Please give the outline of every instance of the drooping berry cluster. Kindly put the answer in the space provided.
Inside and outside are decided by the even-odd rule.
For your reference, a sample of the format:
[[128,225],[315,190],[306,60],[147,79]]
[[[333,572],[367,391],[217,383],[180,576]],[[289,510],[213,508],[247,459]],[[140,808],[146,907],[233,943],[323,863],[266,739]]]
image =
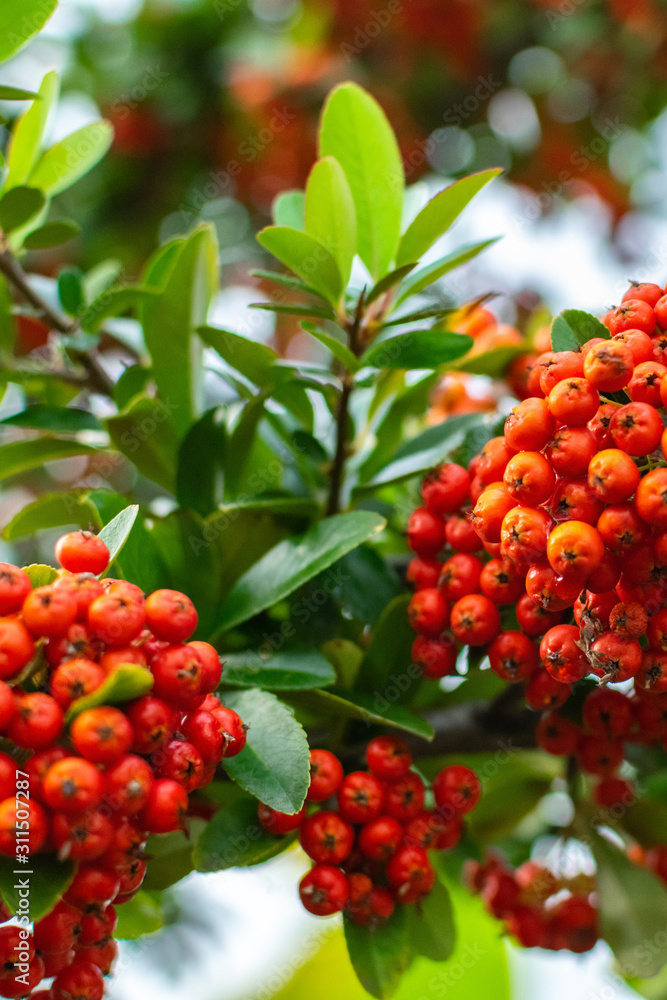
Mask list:
[[[601,809],[626,810],[636,797],[632,786],[617,774],[623,762],[626,742],[667,744],[667,430],[663,429],[667,399],[667,294],[658,284],[632,285],[620,306],[602,318],[610,336],[595,336],[577,350],[551,351],[523,360],[522,399],[506,420],[503,435],[490,440],[466,468],[452,462],[432,471],[422,485],[423,505],[410,516],[407,539],[415,554],[407,574],[415,589],[408,613],[417,633],[412,656],[430,679],[454,674],[461,646],[478,647],[501,680],[524,684],[527,705],[545,713],[537,726],[538,745],[553,754],[575,757],[581,770],[597,777],[592,797]],[[577,684],[584,695],[560,712]]]
[[430,790],[434,806],[426,807],[427,790],[421,777],[411,769],[412,762],[408,747],[397,737],[379,736],[370,741],[366,749],[367,771],[357,770],[346,775],[337,756],[324,749],[311,750],[311,778],[306,803],[299,813],[292,815],[281,814],[260,803],[258,810],[259,820],[268,831],[281,836],[299,829],[300,846],[315,864],[300,882],[299,893],[305,909],[322,917],[342,911],[360,925],[375,927],[390,917],[396,904],[414,904],[431,891],[436,877],[427,850],[448,850],[457,845],[463,829],[464,817],[478,802],[481,789],[479,779],[467,766],[452,765],[438,772]]
[[543,864],[530,860],[513,870],[492,854],[482,863],[467,861],[464,870],[464,877],[472,891],[480,894],[489,912],[504,922],[506,930],[525,947],[538,947],[550,950],[568,950],[578,953],[586,952],[593,948],[598,938],[597,911],[594,905],[595,878],[582,872],[571,877],[558,876]]
[[[206,642],[188,641],[197,626],[197,610],[183,593],[161,589],[146,597],[138,587],[123,580],[99,579],[109,563],[109,551],[99,536],[76,531],[61,538],[55,550],[62,569],[53,583],[33,589],[28,573],[10,564],[0,564],[0,725],[9,753],[0,753],[0,854],[12,857],[52,853],[54,866],[67,859],[76,863],[74,879],[53,911],[35,923],[33,935],[15,925],[0,926],[0,997],[25,996],[45,978],[55,977],[50,987],[39,992],[40,1000],[100,1000],[117,948],[113,935],[117,906],[129,900],[140,888],[146,869],[144,850],[147,836],[185,828],[189,793],[210,783],[219,760],[240,753],[247,738],[242,720],[213,694],[221,679],[221,662],[215,649]],[[104,703],[104,693],[127,665],[143,669],[151,692],[127,701]],[[77,701],[98,691],[99,704]],[[29,965],[28,983],[18,970]]]

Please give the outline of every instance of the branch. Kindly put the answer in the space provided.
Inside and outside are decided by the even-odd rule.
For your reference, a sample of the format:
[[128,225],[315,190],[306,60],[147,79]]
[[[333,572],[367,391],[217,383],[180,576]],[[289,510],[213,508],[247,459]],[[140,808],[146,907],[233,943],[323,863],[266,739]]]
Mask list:
[[534,748],[536,744],[535,730],[539,718],[538,714],[527,709],[499,711],[496,702],[472,701],[426,713],[426,718],[436,731],[431,743],[414,736],[405,738],[412,751],[418,757],[431,757],[459,753],[495,752],[502,750]]
[[[329,476],[329,494],[326,515],[330,516],[340,512],[340,496],[347,453],[347,435],[349,415],[349,403],[353,388],[353,375],[346,370],[343,380],[343,385],[336,416],[336,449]],[[365,293],[365,288],[361,294],[357,303],[353,320],[347,324],[349,344],[350,350],[356,355],[360,353],[359,346],[359,334],[363,316]]]
[[[53,329],[67,335],[71,335],[77,331],[77,324],[69,321],[54,311],[51,307],[32,287],[20,264],[9,250],[0,251],[0,271],[7,279],[38,312],[45,322]],[[96,352],[72,351],[73,356],[86,369],[90,389],[104,395],[113,396],[114,383],[105,370],[98,359]]]

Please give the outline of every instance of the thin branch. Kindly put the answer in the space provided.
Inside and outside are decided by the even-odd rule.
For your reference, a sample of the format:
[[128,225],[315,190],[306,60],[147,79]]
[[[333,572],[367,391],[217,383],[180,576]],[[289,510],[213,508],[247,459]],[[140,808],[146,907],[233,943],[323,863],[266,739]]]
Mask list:
[[[51,307],[34,289],[30,284],[27,276],[19,263],[10,251],[6,250],[0,252],[0,271],[25,299],[35,308],[46,323],[53,329],[67,335],[75,334],[78,324],[69,321],[54,311]],[[113,394],[114,383],[98,359],[96,352],[72,351],[73,356],[87,372],[89,389],[109,397]]]

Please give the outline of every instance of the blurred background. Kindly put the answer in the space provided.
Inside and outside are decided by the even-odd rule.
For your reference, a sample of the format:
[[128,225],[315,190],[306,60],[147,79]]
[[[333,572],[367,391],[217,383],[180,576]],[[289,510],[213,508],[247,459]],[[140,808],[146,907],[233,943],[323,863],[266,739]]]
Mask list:
[[[81,237],[26,264],[53,276],[65,262],[86,269],[104,259],[118,258],[118,272],[133,281],[156,243],[187,231],[202,219],[214,221],[223,254],[217,321],[233,329],[249,329],[247,306],[263,292],[248,270],[267,264],[253,235],[268,220],[272,198],[283,189],[302,188],[315,155],[315,128],[325,94],[340,80],[355,79],[382,103],[398,135],[409,181],[424,197],[457,177],[490,166],[504,167],[504,178],[485,189],[454,230],[455,245],[498,235],[499,243],[439,288],[443,299],[463,300],[489,291],[497,294],[489,306],[499,322],[523,327],[528,317],[577,306],[597,313],[618,301],[629,280],[667,280],[667,142],[667,6],[657,0],[158,0],[64,0],[44,32],[3,70],[3,83],[29,87],[47,70],[57,66],[63,74],[63,95],[52,131],[55,139],[104,114],[116,130],[112,150],[101,165],[60,199],[59,209],[82,225]],[[166,927],[138,943],[125,945],[112,996],[119,1000],[151,996],[220,1000],[355,997],[335,927],[302,914],[294,895],[295,871],[304,867],[295,853],[253,871],[190,877],[174,890]],[[586,958],[510,953],[509,970],[517,1000],[533,997],[604,1000],[634,996],[615,976],[603,945]],[[304,354],[296,320],[254,313],[252,335],[273,343],[284,355]],[[406,998],[468,997],[474,991],[469,978],[408,983]],[[506,949],[493,928],[479,926],[479,938],[495,956],[477,987],[493,998],[494,976],[505,976]],[[0,108],[7,118],[18,112],[15,103]],[[311,952],[317,959],[299,969]]]

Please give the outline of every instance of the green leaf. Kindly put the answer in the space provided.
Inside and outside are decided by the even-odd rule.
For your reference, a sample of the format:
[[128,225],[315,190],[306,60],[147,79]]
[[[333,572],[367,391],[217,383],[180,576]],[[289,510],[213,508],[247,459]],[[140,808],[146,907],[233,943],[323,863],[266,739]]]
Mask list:
[[396,683],[391,679],[400,676],[408,688],[413,687],[422,676],[419,667],[413,667],[411,673],[409,669],[412,663],[411,650],[414,639],[414,631],[409,623],[408,614],[409,594],[400,594],[389,601],[383,609],[374,631],[372,640],[366,651],[360,675],[360,684],[368,691],[384,691],[390,683]]
[[82,272],[77,268],[71,267],[62,269],[58,276],[58,296],[65,311],[72,316],[78,316],[85,304],[85,294],[82,279]]
[[30,250],[46,249],[63,244],[79,234],[80,228],[75,222],[68,220],[59,220],[46,224],[26,235],[23,241],[24,248]]
[[553,321],[551,333],[552,347],[554,352],[571,350],[576,351],[588,340],[594,338],[610,339],[610,332],[606,326],[594,316],[581,310],[569,309],[560,313]]
[[88,332],[95,334],[106,319],[124,314],[130,311],[136,311],[148,300],[158,295],[158,290],[149,287],[117,285],[104,290],[98,297],[94,299],[85,311],[81,319],[81,327]]
[[[167,834],[155,835],[149,838],[145,853],[151,858],[142,887],[150,891],[162,891],[175,884],[194,870],[193,851],[203,831],[208,824],[205,820],[195,817],[188,817],[188,834],[180,830]],[[226,787],[232,789],[236,788],[230,782]],[[210,794],[210,785],[206,792]]]
[[476,374],[484,375],[494,378],[500,378],[511,363],[517,358],[529,353],[530,348],[517,345],[499,347],[462,361],[454,366],[456,370]]
[[641,979],[634,976],[627,976],[626,981],[631,988],[638,994],[648,1000],[664,1000],[667,996],[667,965],[657,975],[648,979]]
[[[36,921],[49,914],[72,882],[76,871],[76,865],[70,861],[58,861],[53,854],[32,854],[26,866],[18,866],[15,859],[0,856],[0,894],[12,915],[21,912],[20,879],[29,879],[29,920]],[[25,873],[18,874],[14,871],[19,867],[26,868]]]
[[341,638],[335,638],[324,643],[321,648],[322,653],[335,669],[336,677],[341,688],[347,691],[353,687],[357,678],[363,659],[363,652],[357,644],[349,640]]
[[152,359],[152,371],[162,400],[169,406],[173,423],[182,438],[193,421],[200,415],[202,386],[201,365],[202,344],[195,334],[196,329],[205,323],[210,305],[217,288],[217,247],[213,226],[201,226],[192,233],[174,258],[172,265],[160,294],[146,299],[141,310],[146,344]]
[[94,504],[84,495],[73,493],[54,493],[45,495],[20,510],[3,530],[2,537],[8,541],[33,534],[39,530],[70,525],[76,525],[83,529],[97,529],[102,526]]
[[333,684],[336,680],[336,674],[330,662],[316,650],[305,648],[294,648],[266,654],[249,650],[240,653],[224,654],[223,684],[241,687],[257,687],[275,691],[317,688]]
[[398,265],[417,260],[445,233],[476,194],[491,180],[503,171],[499,168],[493,168],[460,179],[431,199],[415,218],[401,238],[396,259]]
[[310,316],[325,319],[333,319],[335,314],[329,306],[286,304],[264,303],[260,302],[251,304],[250,308],[283,314],[308,317]]
[[204,326],[197,331],[204,342],[216,351],[224,361],[250,381],[262,387],[269,385],[275,380],[275,374],[273,367],[278,355],[275,351],[263,344],[228,330]]
[[[4,276],[0,275],[0,358],[12,355],[15,348],[16,332],[14,315],[12,311],[13,307],[12,299],[8,284]],[[4,391],[5,387],[0,381],[0,398]]]
[[123,273],[123,265],[121,261],[115,258],[109,258],[92,267],[83,277],[86,302],[93,302],[120,278]]
[[281,193],[275,198],[272,207],[272,217],[276,226],[282,226],[303,231],[305,230],[305,212],[306,196],[304,191],[298,190],[289,190]]
[[419,293],[445,274],[474,258],[481,252],[496,242],[498,238],[493,238],[473,244],[467,244],[427,265],[414,273],[401,285],[396,303],[397,306],[408,298]]
[[354,373],[360,369],[360,362],[350,349],[340,340],[320,329],[311,323],[305,322],[300,325],[304,330],[315,338],[326,347],[345,367],[349,371]]
[[77,455],[89,455],[97,453],[97,449],[76,441],[64,440],[44,437],[31,440],[24,440],[12,442],[0,447],[0,480],[41,467],[46,462],[52,461]]
[[238,786],[230,783],[216,787],[216,801],[221,806],[208,823],[198,840],[193,852],[194,867],[200,872],[213,872],[258,864],[278,854],[293,842],[294,837],[279,837],[271,834],[262,827],[257,818],[257,800]]
[[5,418],[0,421],[0,425],[17,426],[38,429],[49,430],[56,433],[73,434],[88,430],[100,430],[101,426],[97,418],[91,412],[75,407],[60,407],[43,404],[33,404],[24,410]]
[[383,368],[414,369],[431,369],[455,360],[468,352],[473,344],[473,340],[469,336],[438,330],[421,330],[379,338],[371,345],[360,359],[362,365]]
[[99,536],[106,544],[110,554],[109,567],[114,563],[127,541],[139,512],[139,506],[135,504],[127,507],[123,510],[99,531]]
[[[272,271],[260,269],[255,269],[250,272],[251,276],[269,280],[278,284],[291,290],[306,293],[321,298],[315,290],[304,282],[294,276]],[[300,228],[297,226],[290,226],[290,228]]]
[[51,584],[58,577],[58,573],[55,568],[45,564],[32,564],[23,568],[31,581],[33,589]]
[[116,415],[108,418],[106,424],[111,439],[116,448],[132,461],[142,474],[172,492],[175,485],[179,440],[173,421],[173,411],[170,403],[147,395],[140,395],[133,398],[127,406]]
[[151,373],[149,369],[139,364],[135,364],[126,368],[119,377],[113,391],[113,398],[119,411],[126,409],[135,396],[144,394],[150,379]]
[[419,906],[406,906],[407,920],[412,950],[415,954],[424,956],[435,962],[445,962],[451,955],[455,948],[457,936],[451,897],[447,887],[438,878],[429,894],[421,900]]
[[113,139],[113,129],[109,122],[102,120],[84,126],[46,150],[39,158],[29,175],[29,185],[41,189],[47,196],[51,197],[67,189],[92,169],[107,152]]
[[361,984],[368,993],[381,1000],[393,996],[399,986],[402,975],[408,967],[412,958],[406,907],[398,905],[387,921],[371,931],[371,928],[361,926],[350,918],[344,916],[343,925],[349,957],[356,974]]
[[3,0],[0,10],[0,62],[4,61],[20,49],[27,40],[40,31],[49,19],[57,7],[57,0]]
[[644,847],[655,847],[664,844],[667,825],[667,802],[650,798],[639,798],[625,809],[619,821],[625,830]]
[[298,812],[303,804],[310,780],[310,754],[306,734],[288,707],[270,693],[256,689],[224,696],[225,705],[236,711],[249,728],[245,748],[236,756],[224,760],[225,770],[234,781],[261,801],[278,811],[292,814]]
[[474,839],[485,842],[492,842],[513,830],[517,825],[539,802],[550,790],[553,780],[553,774],[548,766],[540,767],[538,762],[514,759],[505,762],[500,771],[486,781],[481,799],[475,810],[476,816],[470,815],[469,829]]
[[176,491],[180,507],[189,507],[205,517],[217,508],[223,496],[223,477],[227,447],[227,437],[224,422],[224,413],[220,407],[213,407],[191,426],[184,439],[179,450]]
[[386,485],[426,471],[446,460],[449,454],[461,445],[468,431],[483,424],[483,416],[475,413],[452,417],[442,423],[426,429],[415,437],[401,445],[390,462],[375,476],[370,485],[375,486]]
[[396,138],[382,109],[368,93],[354,83],[343,83],[331,92],[323,110],[319,138],[320,156],[333,156],[341,165],[349,183],[356,209],[358,252],[375,281],[388,271],[396,250],[400,233],[404,183],[404,172]]
[[644,978],[656,975],[667,963],[667,942],[664,931],[667,924],[667,889],[653,872],[630,861],[625,853],[592,831],[588,836],[597,867],[596,884],[600,933],[610,946],[624,973]]
[[141,889],[127,902],[118,907],[118,920],[114,933],[114,937],[120,940],[134,940],[159,930],[165,924],[165,916],[159,902],[159,894]]
[[394,326],[417,322],[427,319],[438,319],[438,326],[445,326],[441,322],[442,320],[458,311],[453,308],[438,306],[434,307],[427,307],[403,314],[390,320],[383,322],[381,326],[383,330]]
[[57,71],[51,71],[44,76],[39,91],[39,98],[18,121],[14,128],[9,148],[8,159],[8,174],[6,184],[6,190],[25,183],[40,153],[44,135],[50,114],[57,101],[59,90],[59,79]]
[[339,162],[332,156],[326,156],[313,166],[307,183],[305,209],[305,231],[327,249],[337,262],[344,288],[348,283],[357,246],[357,225],[354,201],[348,180]]
[[100,687],[94,691],[73,701],[66,712],[66,721],[68,725],[82,712],[100,705],[108,704],[112,705],[131,701],[141,697],[152,689],[154,680],[151,671],[144,667],[129,663],[118,665],[107,677]]
[[39,98],[39,94],[37,92],[25,90],[11,86],[5,85],[0,85],[0,100],[15,101],[34,100]]
[[44,193],[35,187],[17,186],[6,192],[0,200],[0,228],[5,233],[9,233],[25,224],[42,209],[45,203]]
[[428,741],[433,739],[434,729],[427,721],[404,706],[400,701],[404,694],[397,685],[390,683],[384,689],[370,693],[332,689],[315,689],[307,691],[291,693],[285,697],[290,703],[310,709],[323,716],[353,718],[365,722],[368,727],[375,726],[390,727],[419,736]]
[[237,423],[230,435],[227,451],[227,459],[225,467],[225,494],[227,499],[234,499],[243,492],[244,478],[252,460],[254,446],[257,442],[257,430],[264,416],[268,390],[264,390],[252,398],[244,405]]
[[338,564],[340,571],[339,601],[346,614],[350,614],[369,625],[374,625],[384,610],[402,589],[397,574],[390,569],[385,558],[373,546],[361,545],[342,558]]
[[237,580],[220,612],[216,636],[249,619],[286,597],[303,584],[330,566],[338,559],[361,543],[383,529],[385,522],[379,515],[365,510],[333,516],[317,524],[303,535],[279,543]]
[[393,270],[380,279],[371,289],[365,299],[365,304],[369,305],[396,285],[408,274],[415,268],[416,262],[403,264],[403,265]]
[[313,237],[301,231],[282,226],[265,227],[257,236],[258,242],[290,269],[305,281],[334,306],[339,302],[343,289],[342,278],[336,261],[329,251]]

